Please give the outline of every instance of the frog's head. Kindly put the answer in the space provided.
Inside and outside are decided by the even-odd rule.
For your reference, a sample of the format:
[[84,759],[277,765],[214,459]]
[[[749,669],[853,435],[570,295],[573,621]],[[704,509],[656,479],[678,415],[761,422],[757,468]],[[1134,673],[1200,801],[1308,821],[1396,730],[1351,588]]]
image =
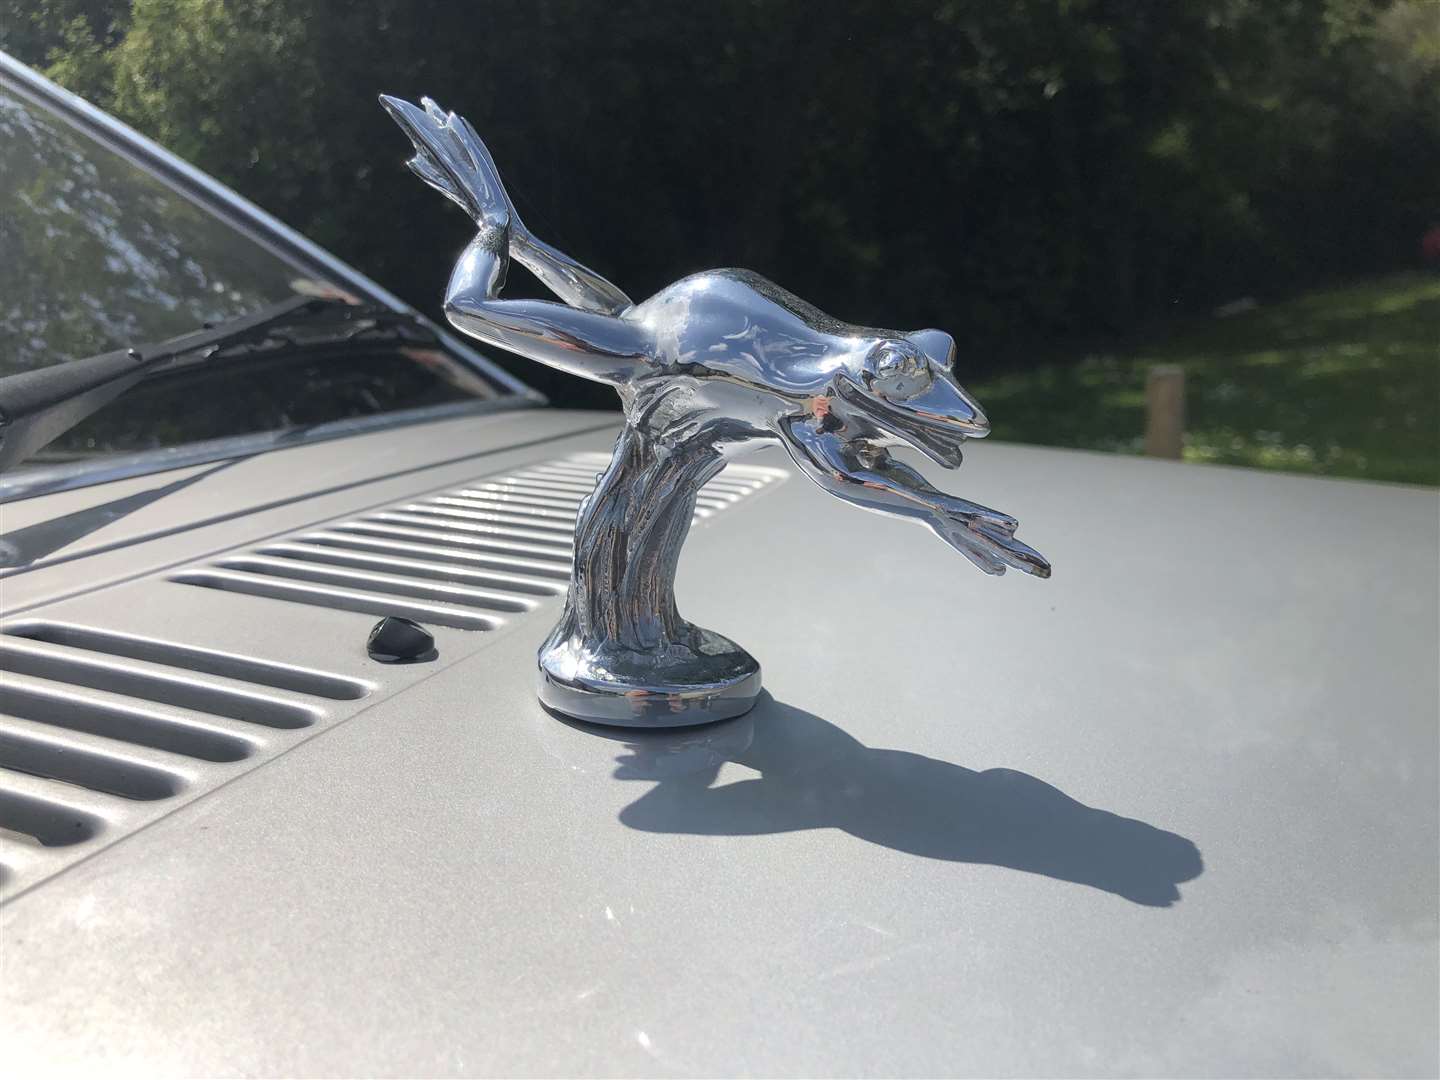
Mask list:
[[989,422],[975,400],[957,383],[951,369],[955,348],[954,338],[940,330],[925,330],[877,339],[860,361],[857,370],[843,372],[836,389],[846,404],[889,434],[949,468],[961,464],[960,445],[968,438],[981,438],[989,433]]

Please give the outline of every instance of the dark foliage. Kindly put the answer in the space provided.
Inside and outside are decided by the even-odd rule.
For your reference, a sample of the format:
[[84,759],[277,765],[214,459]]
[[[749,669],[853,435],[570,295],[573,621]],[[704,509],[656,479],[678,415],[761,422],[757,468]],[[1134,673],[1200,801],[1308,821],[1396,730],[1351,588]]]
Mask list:
[[[1341,0],[1007,0],[857,0],[842,6],[791,0],[612,0],[487,0],[483,3],[313,0],[30,0],[0,17],[0,45],[125,118],[433,313],[452,254],[468,240],[465,220],[402,168],[407,143],[374,102],[377,92],[431,96],[469,116],[490,145],[531,228],[641,296],[694,269],[735,264],[758,270],[849,321],[948,328],[961,341],[963,374],[998,370],[1052,339],[1111,335],[1170,312],[1413,263],[1421,231],[1433,221],[1440,166],[1440,81],[1433,5]],[[508,357],[504,360],[565,403],[609,404],[609,396]]]

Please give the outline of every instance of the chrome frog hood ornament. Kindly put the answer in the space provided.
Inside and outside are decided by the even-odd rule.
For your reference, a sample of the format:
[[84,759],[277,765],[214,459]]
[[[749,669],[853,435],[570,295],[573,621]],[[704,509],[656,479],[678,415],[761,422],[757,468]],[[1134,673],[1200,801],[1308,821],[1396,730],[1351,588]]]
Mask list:
[[[954,340],[941,330],[898,332],[841,323],[753,272],[726,268],[684,278],[638,304],[601,276],[531,235],[514,209],[487,148],[466,120],[426,99],[421,106],[383,95],[380,102],[415,144],[411,170],[467,211],[479,230],[454,267],[444,305],[451,324],[483,342],[617,389],[626,419],[608,466],[578,514],[572,579],[563,615],[539,652],[541,702],[559,713],[601,723],[643,727],[681,726],[736,716],[752,707],[760,691],[760,665],[738,644],[681,618],[672,585],[699,489],[739,453],[778,442],[809,479],[850,504],[920,522],[988,574],[1011,567],[1046,578],[1051,568],[1040,554],[1015,538],[1016,519],[933,488],[918,473],[890,457],[887,446],[908,445],[950,469],[960,466],[963,441],[988,434],[988,420],[953,376]],[[512,257],[535,275],[564,302],[498,298]]]

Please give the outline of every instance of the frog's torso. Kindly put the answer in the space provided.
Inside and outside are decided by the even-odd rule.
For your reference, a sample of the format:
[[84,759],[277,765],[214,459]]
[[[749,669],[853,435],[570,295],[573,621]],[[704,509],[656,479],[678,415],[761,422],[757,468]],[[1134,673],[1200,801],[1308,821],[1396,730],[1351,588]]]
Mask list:
[[671,442],[700,435],[721,444],[770,439],[779,418],[813,413],[815,400],[832,398],[836,378],[843,373],[855,374],[868,351],[889,332],[839,322],[755,273],[726,269],[702,272],[676,282],[627,312],[624,318],[644,326],[653,348],[652,370],[638,376],[622,394],[630,423]]

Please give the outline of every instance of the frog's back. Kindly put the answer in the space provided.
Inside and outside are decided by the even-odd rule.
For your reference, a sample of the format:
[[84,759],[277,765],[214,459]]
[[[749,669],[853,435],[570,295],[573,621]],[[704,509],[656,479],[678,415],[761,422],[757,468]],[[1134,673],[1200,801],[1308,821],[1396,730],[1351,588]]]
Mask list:
[[661,363],[678,368],[702,366],[785,392],[819,393],[840,363],[862,351],[883,332],[843,323],[758,274],[737,268],[699,272],[673,283],[638,306],[634,315],[653,326]]

